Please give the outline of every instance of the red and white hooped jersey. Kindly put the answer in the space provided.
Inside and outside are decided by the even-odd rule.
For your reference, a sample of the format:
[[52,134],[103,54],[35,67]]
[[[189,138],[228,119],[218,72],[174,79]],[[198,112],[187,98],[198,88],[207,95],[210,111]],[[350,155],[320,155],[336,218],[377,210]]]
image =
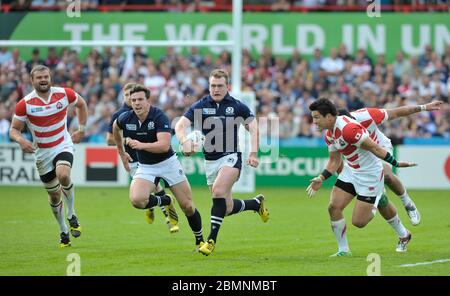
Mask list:
[[363,126],[355,120],[346,116],[337,116],[333,131],[327,130],[325,138],[329,151],[332,152],[338,151],[343,156],[345,164],[355,173],[373,172],[382,170],[382,164],[380,159],[370,152],[359,147],[363,141],[369,137],[369,134]]
[[392,145],[390,139],[383,133],[379,130],[378,126],[382,124],[388,120],[388,115],[386,109],[370,108],[363,108],[350,113],[355,119],[358,122],[364,127],[366,128],[369,133],[370,137],[378,144],[383,147],[391,147]]
[[73,146],[73,143],[67,129],[67,112],[69,106],[77,102],[77,95],[71,88],[51,87],[48,101],[38,96],[35,90],[19,101],[16,106],[14,118],[25,122],[33,137],[33,144],[37,149],[35,153],[36,158],[38,159],[53,151],[60,150],[57,148]]

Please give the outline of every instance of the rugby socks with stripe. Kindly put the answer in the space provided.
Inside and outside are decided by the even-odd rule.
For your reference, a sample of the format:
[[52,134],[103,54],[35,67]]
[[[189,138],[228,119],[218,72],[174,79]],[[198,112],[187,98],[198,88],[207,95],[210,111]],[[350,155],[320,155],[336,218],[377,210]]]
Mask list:
[[335,236],[338,243],[339,252],[340,251],[347,252],[349,251],[349,247],[347,239],[346,230],[346,225],[344,217],[343,219],[336,221],[331,221],[331,224],[332,230]]
[[218,233],[226,213],[226,202],[225,198],[213,198],[212,201],[213,201],[213,205],[211,211],[211,231],[208,240],[212,239],[215,243],[216,242]]
[[65,222],[64,218],[63,205],[63,201],[61,198],[59,202],[55,205],[50,202],[51,209],[54,216],[60,228],[60,232],[68,233],[68,227]]
[[199,212],[198,212],[196,208],[195,211],[193,215],[192,216],[188,216],[186,215],[189,225],[191,228],[196,239],[196,245],[199,245],[202,240],[203,242],[203,238],[202,225],[201,216]]
[[149,199],[149,201],[146,207],[144,208],[152,208],[156,206],[162,206],[169,205],[171,201],[170,197],[166,195],[164,196],[155,196],[154,194],[150,194]]
[[396,232],[398,236],[398,237],[403,238],[407,236],[408,234],[407,230],[402,223],[399,218],[397,214],[392,218],[388,220],[386,220],[392,227]]
[[235,214],[240,212],[250,210],[254,211],[258,211],[260,206],[260,202],[258,199],[254,198],[254,199],[245,200],[237,199],[233,199],[233,207],[232,211],[227,215],[230,215]]
[[66,205],[67,217],[68,219],[72,218],[73,215],[75,215],[74,202],[74,184],[70,182],[69,186],[65,187],[66,186],[62,186],[62,192],[64,196],[66,201]]
[[412,201],[407,192],[405,188],[405,190],[404,192],[401,196],[400,194],[399,197],[404,207],[405,206],[406,206],[412,202]]
[[[156,196],[162,197],[166,195],[166,193],[164,189],[163,189],[160,191],[155,193]],[[168,217],[168,215],[164,206],[162,205],[159,206],[165,217]]]

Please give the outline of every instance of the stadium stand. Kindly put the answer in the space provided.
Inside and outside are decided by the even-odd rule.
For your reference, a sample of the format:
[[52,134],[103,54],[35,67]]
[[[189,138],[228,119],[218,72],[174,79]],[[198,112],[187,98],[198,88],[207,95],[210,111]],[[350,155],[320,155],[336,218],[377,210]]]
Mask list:
[[[429,44],[419,56],[405,56],[402,52],[398,52],[394,61],[388,63],[382,55],[370,58],[362,48],[353,56],[348,54],[345,45],[341,44],[326,53],[317,48],[312,58],[305,58],[301,52],[295,51],[287,58],[274,56],[269,47],[259,56],[251,56],[247,50],[243,51],[242,68],[243,74],[242,89],[256,92],[258,116],[278,116],[280,121],[280,139],[287,140],[319,137],[313,126],[308,109],[309,104],[317,98],[324,96],[329,97],[340,107],[345,107],[351,110],[371,106],[391,108],[409,104],[423,104],[433,100],[448,101],[450,94],[450,44],[443,54],[439,56]],[[152,102],[162,108],[172,119],[182,115],[186,108],[208,92],[208,73],[214,68],[219,67],[231,70],[231,54],[225,51],[216,57],[209,55],[200,55],[197,48],[191,48],[190,54],[184,56],[176,54],[173,48],[168,48],[165,57],[155,60],[136,48],[131,58],[127,58],[122,48],[104,47],[102,53],[93,48],[84,60],[75,50],[50,48],[45,52],[33,49],[30,61],[22,59],[23,48],[0,48],[0,142],[8,142],[8,129],[16,101],[32,90],[28,73],[34,65],[43,63],[52,69],[53,84],[71,87],[87,100],[89,107],[89,118],[85,142],[104,143],[109,117],[122,103],[121,85],[130,81],[140,82],[152,90]],[[385,124],[384,131],[396,144],[403,143],[405,138],[450,138],[450,111],[447,103],[441,112],[422,113]],[[83,1],[83,8],[104,11],[118,9],[130,9],[145,2],[145,7],[156,7],[173,8],[175,4],[182,10],[221,9],[229,6],[230,1],[194,1],[194,6],[176,1],[105,1]],[[361,1],[325,1],[321,0],[297,1],[274,1],[269,5],[261,5],[261,1],[244,1],[245,9],[263,7],[283,11],[287,4],[290,10],[345,7],[359,7]],[[52,0],[29,1],[2,1],[2,11],[10,11],[24,9],[53,9],[67,2]],[[406,7],[410,10],[420,10],[423,1],[394,1],[382,1],[388,8]],[[71,129],[77,129],[77,124],[71,113],[68,124]],[[434,9],[449,5],[443,1],[434,1]]]
[[[156,11],[230,11],[232,7],[232,0],[122,0],[84,0],[80,2],[82,10],[110,11],[143,11],[147,10]],[[244,11],[300,11],[304,12],[313,11],[362,11],[366,10],[367,4],[367,0],[243,0]],[[449,11],[449,0],[379,0],[382,11],[400,11],[404,12],[419,11]],[[64,0],[2,0],[0,3],[2,12],[29,10],[34,11],[64,10],[72,2]]]

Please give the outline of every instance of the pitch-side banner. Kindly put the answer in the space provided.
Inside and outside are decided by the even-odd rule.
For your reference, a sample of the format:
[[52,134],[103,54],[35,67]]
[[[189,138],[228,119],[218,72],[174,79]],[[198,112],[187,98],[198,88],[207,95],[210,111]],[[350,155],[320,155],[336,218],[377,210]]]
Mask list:
[[[408,55],[420,55],[426,44],[430,44],[441,55],[450,41],[450,28],[449,15],[444,13],[392,13],[382,12],[380,18],[371,18],[363,11],[347,13],[243,13],[242,38],[243,47],[249,49],[253,55],[260,55],[265,47],[270,47],[273,53],[277,55],[290,56],[294,49],[298,49],[302,55],[311,56],[316,48],[322,49],[325,55],[329,55],[329,49],[345,43],[350,53],[354,53],[360,48],[365,48],[370,55],[384,54],[388,62],[392,62],[397,51],[402,50]],[[71,17],[64,12],[37,12],[0,14],[0,40],[98,40],[233,40],[232,27],[232,14],[219,12],[210,13],[112,12],[103,13],[82,11],[79,17]],[[163,47],[155,47],[147,50],[148,54],[155,58],[161,57],[167,50]],[[216,55],[223,51],[223,47],[209,47],[200,49],[202,54],[209,53]],[[32,46],[23,50],[21,57],[29,58]],[[82,55],[86,55],[90,49],[84,47]],[[176,48],[187,53],[190,48]],[[43,46],[41,53],[46,54],[47,49]]]
[[[78,186],[127,186],[129,182],[128,173],[125,171],[119,158],[115,147],[93,146],[78,143],[75,147],[74,161],[71,174],[73,182]],[[2,144],[0,147],[0,185],[40,185],[41,183],[35,165],[34,154],[23,153],[19,146],[15,144]]]
[[398,169],[397,172],[403,183],[407,188],[426,189],[450,189],[450,146],[399,146],[397,152],[397,159],[407,161],[415,162],[419,165],[417,167]]

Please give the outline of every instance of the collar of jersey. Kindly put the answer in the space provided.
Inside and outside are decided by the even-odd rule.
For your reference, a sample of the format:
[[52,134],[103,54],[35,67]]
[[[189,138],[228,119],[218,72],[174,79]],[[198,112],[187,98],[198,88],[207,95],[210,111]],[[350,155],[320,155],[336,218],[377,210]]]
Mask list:
[[[231,101],[232,98],[231,97],[227,91],[226,97],[225,95],[224,99],[218,104],[221,104],[223,102]],[[211,96],[212,95],[208,95],[207,98],[208,102],[211,103],[216,103]]]

